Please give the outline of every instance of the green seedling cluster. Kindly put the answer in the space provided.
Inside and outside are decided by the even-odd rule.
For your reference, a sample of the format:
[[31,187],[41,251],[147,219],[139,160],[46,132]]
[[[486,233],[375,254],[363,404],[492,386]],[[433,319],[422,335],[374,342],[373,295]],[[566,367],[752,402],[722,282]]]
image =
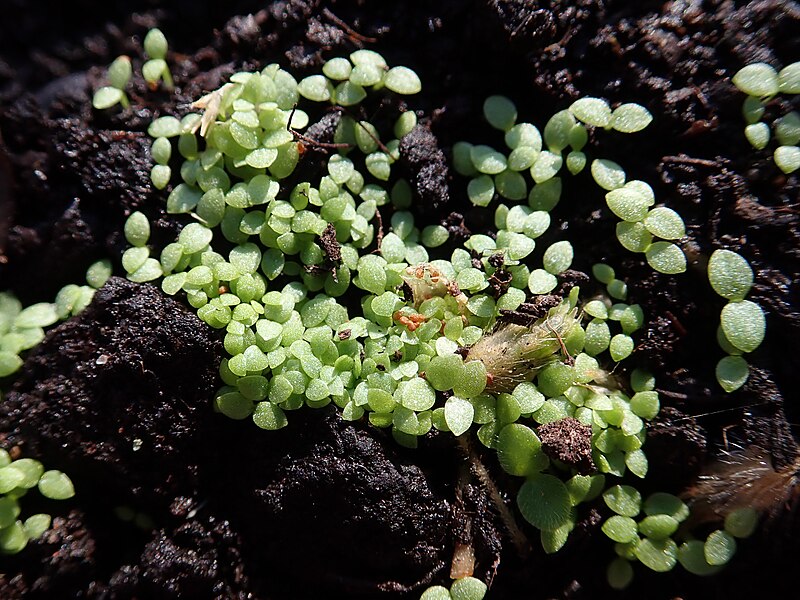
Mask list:
[[[123,55],[118,57],[109,65],[107,75],[109,85],[100,88],[94,93],[92,104],[95,109],[102,110],[107,109],[119,104],[126,109],[130,103],[124,90],[129,82],[132,75],[131,59],[127,56]],[[150,29],[146,35],[144,41],[144,51],[148,58],[142,67],[143,77],[153,90],[157,89],[159,82],[163,81],[165,89],[170,90],[174,88],[172,77],[165,59],[168,48],[167,41],[163,33],[158,29]]]
[[[602,493],[604,502],[615,514],[604,521],[601,529],[609,539],[615,542],[616,559],[611,562],[607,570],[608,583],[615,589],[623,589],[629,585],[633,577],[632,563],[637,561],[657,572],[668,572],[679,563],[688,571],[697,575],[711,575],[720,571],[732,558],[736,549],[736,538],[745,538],[752,534],[758,522],[758,513],[750,508],[734,510],[726,516],[724,528],[712,531],[704,541],[694,539],[690,533],[679,529],[690,513],[689,507],[678,497],[664,493],[654,493],[642,502],[641,495],[632,486],[616,485]],[[676,543],[673,537],[681,537],[681,544]]]
[[[44,338],[45,328],[79,313],[90,303],[96,290],[104,285],[111,274],[112,268],[109,260],[101,260],[91,265],[86,273],[87,285],[67,285],[59,291],[53,303],[40,302],[23,308],[21,302],[10,292],[0,292],[0,378],[8,377],[17,372],[23,363],[21,354],[37,345]],[[40,461],[28,458],[12,460],[7,450],[0,449],[0,554],[14,554],[22,550],[30,540],[37,539],[50,527],[51,517],[47,514],[34,514],[23,521],[18,519],[22,511],[18,501],[36,486],[44,497],[56,500],[68,499],[74,495],[73,485],[67,474],[54,470],[45,471]]]
[[6,450],[0,448],[0,554],[14,554],[20,552],[30,540],[37,539],[51,526],[51,516],[47,514],[35,514],[28,517],[23,521],[19,519],[22,512],[19,502],[32,488],[37,488],[43,497],[55,500],[63,500],[75,496],[74,487],[69,477],[60,471],[52,470],[45,471],[43,465],[39,461],[28,458],[21,458],[13,461]]
[[728,355],[719,361],[716,368],[716,377],[721,387],[727,392],[735,391],[745,383],[749,375],[748,362],[740,355],[755,351],[764,339],[766,324],[764,313],[759,305],[745,299],[752,286],[754,279],[752,268],[742,256],[729,250],[716,250],[710,258],[708,265],[708,276],[712,287],[716,293],[729,301],[722,311],[720,325],[717,331],[717,339],[720,346]]
[[[611,298],[624,301],[627,297],[627,284],[623,281],[616,278],[614,269],[607,264],[599,263],[592,266],[592,273],[595,279],[606,286],[607,295]],[[594,316],[590,311],[589,315]],[[598,308],[601,312],[602,316],[602,309]],[[612,310],[610,314],[615,314]]]
[[93,97],[92,103],[95,108],[99,110],[107,109],[119,104],[126,109],[130,104],[129,100],[124,90],[130,80],[132,73],[131,59],[127,56],[123,55],[116,58],[108,68],[107,77],[110,85],[99,88],[95,93]]
[[735,86],[747,95],[742,110],[746,122],[745,135],[747,139],[754,148],[761,150],[767,147],[773,134],[778,144],[774,151],[774,162],[786,175],[797,171],[800,167],[800,113],[793,111],[775,120],[772,130],[769,125],[761,120],[765,112],[766,104],[779,94],[800,95],[800,62],[795,62],[778,71],[767,63],[756,63],[745,66],[736,73],[732,80]]
[[[467,189],[470,200],[477,206],[487,206],[497,197],[513,201],[525,200],[533,211],[550,212],[559,202],[562,191],[562,179],[558,175],[564,165],[575,176],[587,166],[587,157],[583,150],[588,140],[588,127],[631,133],[643,130],[652,120],[650,113],[640,105],[629,103],[612,110],[606,101],[596,98],[582,98],[550,118],[541,134],[534,124],[523,122],[517,124],[517,110],[513,102],[502,96],[492,96],[484,103],[484,116],[492,126],[504,132],[504,141],[510,152],[507,156],[489,146],[459,142],[453,146],[453,160],[456,171],[470,178]],[[652,208],[656,200],[652,188],[644,182],[636,180],[626,181],[626,173],[618,163],[601,158],[592,160],[590,167],[591,175],[599,187],[606,191],[606,202],[611,211],[621,219],[616,231],[619,242],[630,252],[644,253],[649,264],[657,271],[668,274],[682,273],[686,268],[686,259],[681,249],[669,240],[678,240],[685,235],[684,221],[674,210],[664,206]]]
[[0,377],[6,377],[17,371],[22,364],[21,354],[35,346],[44,338],[44,328],[56,322],[58,318],[54,305],[50,303],[38,303],[23,309],[22,305],[17,298],[8,292],[2,292],[0,296]]
[[[401,139],[418,125],[413,111],[400,112],[391,131],[381,131],[356,109],[371,94],[415,95],[422,89],[418,75],[404,66],[390,68],[379,53],[361,49],[348,57],[330,59],[319,74],[299,80],[273,63],[259,72],[242,72],[192,105],[200,112],[158,118],[150,125],[153,186],[167,191],[166,212],[191,216],[175,241],[160,249],[150,244],[150,222],[142,212],[130,214],[123,231],[130,246],[121,260],[130,281],[160,281],[164,293],[184,296],[205,323],[226,333],[220,375],[224,385],[214,397],[214,409],[233,419],[248,419],[268,431],[285,427],[291,410],[336,404],[344,419],[387,429],[399,443],[412,449],[432,428],[459,437],[473,433],[484,446],[496,451],[499,467],[520,480],[515,502],[521,517],[538,531],[542,548],[550,554],[563,548],[583,511],[602,502],[611,512],[601,529],[614,542],[617,557],[608,568],[609,585],[620,590],[631,582],[634,561],[660,573],[680,564],[700,576],[716,572],[733,557],[736,540],[752,534],[759,516],[750,508],[728,513],[724,526],[699,542],[678,529],[690,511],[678,497],[658,492],[643,501],[636,488],[618,483],[624,476],[646,477],[646,423],[657,416],[660,405],[652,375],[635,369],[626,383],[611,372],[635,350],[634,334],[645,322],[641,306],[625,304],[628,288],[609,265],[595,264],[592,272],[608,293],[582,300],[577,286],[564,298],[549,297],[573,262],[574,248],[566,239],[546,247],[540,262],[532,259],[537,240],[551,225],[550,213],[560,200],[562,165],[575,176],[586,167],[589,127],[636,133],[653,121],[645,107],[626,103],[613,110],[603,99],[582,98],[547,121],[542,134],[530,123],[517,123],[517,108],[508,98],[493,95],[484,103],[484,117],[505,135],[508,156],[488,146],[459,142],[452,148],[455,170],[470,179],[466,190],[474,205],[485,207],[500,197],[513,205],[498,203],[494,212],[496,236],[474,235],[448,253],[438,250],[449,240],[449,231],[438,223],[418,228],[410,211],[412,188],[396,171]],[[607,159],[593,159],[589,170],[619,222],[616,236],[627,250],[643,253],[654,270],[669,274],[684,272],[687,260],[674,241],[685,235],[683,219],[668,207],[656,206],[652,188],[642,181],[629,181],[621,166]],[[721,249],[711,257],[708,276],[715,290],[730,301],[722,313],[719,341],[731,356],[720,361],[717,377],[727,392],[740,387],[747,377],[747,363],[738,355],[754,350],[764,337],[763,312],[745,298],[754,276],[742,257]],[[89,268],[86,286],[66,286],[53,304],[41,303],[24,309],[10,294],[0,294],[0,378],[20,367],[19,354],[42,340],[43,328],[80,311],[111,274],[110,262],[102,261]],[[15,460],[0,450],[0,551],[16,553],[50,526],[49,515],[35,515],[21,522],[18,499],[34,486],[53,500],[75,495],[70,478],[31,459]],[[593,469],[588,475],[544,452],[539,428],[568,419],[590,432]],[[800,91],[797,62],[775,75],[776,86],[758,87],[772,75],[745,69],[733,80],[744,91],[760,98]],[[168,41],[158,29],[145,37],[144,79],[153,86],[174,87],[165,59]],[[109,87],[99,89],[92,103],[98,109],[129,103],[123,90],[131,76],[130,59],[120,56],[109,68]],[[340,115],[333,143],[320,143],[302,134],[315,103],[330,103]],[[487,585],[470,576],[424,591],[422,600],[482,600]],[[331,150],[324,172],[307,182],[295,174],[308,144]],[[784,148],[800,139],[798,119],[794,112],[775,125]],[[793,151],[784,149],[775,158],[786,173],[796,169]],[[751,96],[746,102],[746,115],[760,110]],[[122,508],[120,518],[144,518]]]
[[[44,338],[45,328],[79,313],[90,303],[96,290],[103,286],[111,275],[112,269],[110,261],[102,260],[91,265],[86,272],[87,285],[67,285],[59,291],[53,303],[40,302],[23,308],[19,300],[9,292],[0,292],[0,378],[11,376],[23,365],[21,354],[37,345]],[[18,501],[36,486],[44,497],[56,500],[68,499],[74,496],[74,487],[68,476],[60,471],[52,470],[45,471],[41,462],[28,458],[12,460],[7,450],[0,449],[0,553],[14,554],[22,550],[30,540],[37,539],[50,527],[51,517],[47,514],[34,514],[23,521],[18,519],[22,511]]]
[[53,303],[41,302],[24,308],[19,300],[9,292],[0,292],[0,378],[7,377],[16,372],[22,364],[21,354],[37,345],[44,337],[44,329],[59,321],[73,316],[85,308],[92,300],[95,290],[102,286],[111,274],[111,265],[109,260],[102,260],[90,266],[87,272],[87,286],[68,285],[61,289]]
[[[345,420],[366,422],[389,430],[398,443],[412,448],[433,428],[459,437],[473,431],[483,445],[496,451],[501,468],[522,480],[515,502],[523,518],[538,530],[545,551],[557,552],[567,541],[584,505],[597,499],[617,477],[646,475],[645,424],[659,412],[653,377],[637,370],[625,389],[606,369],[634,352],[633,335],[645,321],[640,306],[611,301],[626,299],[627,288],[608,265],[595,265],[594,273],[610,293],[582,302],[579,287],[537,311],[529,301],[554,291],[560,274],[571,267],[574,249],[566,239],[550,245],[539,262],[531,258],[537,239],[551,226],[549,214],[561,195],[555,172],[535,183],[528,206],[499,204],[495,211],[496,237],[474,234],[459,247],[441,253],[450,233],[441,224],[418,228],[410,211],[411,186],[391,168],[399,157],[400,139],[417,125],[412,111],[401,112],[390,132],[350,115],[369,94],[413,94],[420,90],[419,78],[406,67],[390,68],[378,53],[362,50],[327,62],[322,73],[299,81],[275,64],[255,73],[240,73],[193,105],[203,113],[158,117],[149,128],[156,167],[153,184],[168,191],[167,212],[192,216],[175,241],[160,249],[149,246],[150,226],[145,214],[132,213],[124,229],[131,246],[122,257],[131,281],[160,281],[165,294],[182,294],[209,326],[225,331],[224,345],[228,355],[219,368],[225,386],[215,396],[215,409],[233,419],[250,419],[265,430],[286,427],[291,410],[336,404]],[[545,454],[536,428],[569,418],[589,430],[596,474],[584,475]],[[325,167],[314,181],[299,180],[295,171],[306,145],[318,143],[302,134],[315,103],[331,103],[341,114]],[[485,104],[488,121],[508,131],[514,149],[535,148],[538,131],[530,124],[515,125],[516,111],[508,100],[494,96]],[[477,170],[504,158],[464,143],[453,149],[458,171]],[[470,577],[425,592],[431,597],[482,598],[486,585]],[[615,122],[622,131],[645,127],[650,117],[641,107],[624,109]],[[555,161],[564,147],[553,141],[566,130],[552,125],[544,130]],[[601,162],[596,178],[625,185],[624,175]],[[579,103],[573,109],[589,126],[603,125]],[[525,197],[508,182],[496,184],[508,200]],[[182,159],[177,179],[169,166],[175,146]],[[577,131],[585,130],[567,110],[559,117]]]

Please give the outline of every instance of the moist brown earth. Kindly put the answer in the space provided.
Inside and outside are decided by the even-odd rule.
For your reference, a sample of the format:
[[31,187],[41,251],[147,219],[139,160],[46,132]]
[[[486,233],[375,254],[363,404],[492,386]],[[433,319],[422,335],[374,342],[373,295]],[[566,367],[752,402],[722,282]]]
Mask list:
[[[149,216],[156,245],[170,241],[183,223],[164,213],[164,195],[150,186],[147,126],[154,116],[185,113],[189,103],[236,71],[278,62],[299,75],[318,69],[325,60],[366,46],[420,73],[424,91],[407,103],[428,116],[404,142],[402,166],[415,192],[417,216],[426,224],[441,221],[456,235],[491,231],[492,213],[466,203],[465,180],[449,170],[446,154],[458,139],[503,144],[480,118],[484,97],[500,92],[516,101],[522,119],[542,126],[549,115],[583,95],[644,104],[656,118],[646,132],[634,135],[602,133],[588,145],[592,155],[616,160],[686,219],[689,269],[682,277],[661,276],[619,246],[601,194],[587,174],[565,180],[564,198],[552,214],[558,224],[538,245],[569,238],[576,248],[576,272],[606,260],[628,280],[630,301],[642,304],[647,320],[633,361],[655,372],[663,410],[648,432],[649,475],[639,490],[681,492],[715,456],[740,447],[766,453],[778,469],[794,464],[800,345],[800,177],[781,174],[768,151],[753,151],[742,134],[741,99],[729,79],[741,66],[758,60],[781,66],[800,59],[800,7],[796,2],[695,0],[665,2],[446,0],[434,3],[301,0],[215,3],[135,1],[124,3],[6,1],[0,31],[0,288],[13,290],[25,303],[50,300],[62,285],[81,281],[89,263],[111,255],[119,268],[122,222],[135,209]],[[81,315],[53,329],[30,357],[0,407],[0,442],[70,473],[79,492],[74,499],[54,507],[54,528],[20,554],[0,561],[0,598],[414,598],[431,582],[446,582],[457,543],[475,547],[477,576],[491,582],[490,598],[786,598],[795,596],[793,574],[800,536],[791,512],[791,489],[755,537],[740,542],[733,565],[711,579],[693,576],[678,568],[664,576],[639,568],[629,591],[612,594],[604,579],[614,549],[599,531],[602,506],[588,507],[564,550],[551,557],[540,552],[537,532],[522,527],[531,544],[513,544],[485,486],[450,436],[432,434],[416,451],[401,449],[380,430],[341,421],[332,408],[294,412],[286,429],[271,433],[214,414],[210,405],[222,343],[182,303],[164,297],[157,288],[114,278]],[[707,284],[706,260],[719,247],[742,253],[757,273],[751,296],[767,313],[767,339],[750,358],[753,373],[742,391],[724,395],[713,378],[720,352],[714,340],[723,302]],[[93,111],[89,100],[113,57],[128,53],[140,69],[142,34],[156,24],[168,34],[176,93],[150,92],[139,75],[132,80],[130,110]],[[479,456],[512,508],[518,482],[504,475],[489,452]],[[338,115],[319,113],[309,132],[325,143]],[[299,168],[309,177],[324,164],[325,152],[315,148]],[[788,97],[767,105],[769,120],[798,106]],[[389,119],[393,106],[368,106],[373,122]]]

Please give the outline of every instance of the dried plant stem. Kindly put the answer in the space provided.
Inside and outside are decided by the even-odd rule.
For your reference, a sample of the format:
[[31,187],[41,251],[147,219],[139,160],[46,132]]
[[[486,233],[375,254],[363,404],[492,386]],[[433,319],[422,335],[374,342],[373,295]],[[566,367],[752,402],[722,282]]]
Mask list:
[[[475,562],[475,555],[473,542],[472,521],[471,515],[462,509],[464,516],[463,522],[464,524],[462,534],[456,542],[451,566],[450,575],[451,579],[459,579],[472,576],[474,572]],[[458,482],[456,489],[456,498],[457,506],[463,507],[463,491],[467,486],[469,478],[469,470],[467,466],[463,466],[460,470]]]
[[468,437],[463,435],[456,438],[463,453],[469,460],[472,470],[488,493],[499,514],[508,534],[520,557],[525,559],[530,551],[530,544],[527,538],[517,524],[515,519],[483,463],[474,451]]

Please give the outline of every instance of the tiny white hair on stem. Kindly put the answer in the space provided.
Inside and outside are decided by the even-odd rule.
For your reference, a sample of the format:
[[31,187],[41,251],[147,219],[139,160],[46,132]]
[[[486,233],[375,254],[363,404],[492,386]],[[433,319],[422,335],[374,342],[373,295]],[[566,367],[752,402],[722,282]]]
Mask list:
[[473,346],[469,349],[465,361],[478,360],[484,363],[487,373],[487,391],[491,393],[512,392],[518,384],[531,380],[541,368],[553,361],[570,357],[560,355],[565,351],[563,340],[575,326],[579,324],[578,311],[566,301],[549,310],[547,315],[535,321],[529,326],[512,323],[500,323],[494,331],[484,336]]

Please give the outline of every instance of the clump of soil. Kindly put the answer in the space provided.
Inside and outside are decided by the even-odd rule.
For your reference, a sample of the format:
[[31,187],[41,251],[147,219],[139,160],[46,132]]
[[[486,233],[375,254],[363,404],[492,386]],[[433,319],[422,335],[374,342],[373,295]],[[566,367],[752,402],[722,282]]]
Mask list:
[[[0,26],[0,285],[29,302],[49,300],[63,284],[80,281],[90,262],[109,255],[119,264],[122,222],[133,209],[149,215],[157,245],[170,240],[183,223],[164,213],[164,194],[150,187],[146,127],[155,115],[184,113],[189,102],[236,71],[279,62],[301,76],[330,58],[367,46],[420,73],[424,91],[407,102],[425,118],[403,142],[403,168],[414,185],[416,214],[423,224],[442,222],[456,236],[492,230],[492,213],[466,202],[464,179],[448,170],[446,153],[458,139],[503,143],[478,117],[484,97],[499,92],[516,100],[521,118],[542,126],[549,115],[584,95],[644,104],[657,118],[645,134],[626,136],[600,132],[590,144],[592,155],[616,160],[686,219],[689,271],[679,278],[660,275],[618,245],[601,194],[587,174],[565,181],[564,199],[552,214],[559,224],[538,245],[538,253],[558,237],[576,245],[575,276],[606,260],[629,282],[630,301],[641,304],[648,320],[638,342],[636,361],[655,372],[664,409],[649,433],[650,474],[640,490],[678,492],[690,484],[707,461],[731,444],[762,447],[780,468],[797,455],[792,428],[800,414],[790,401],[800,393],[796,372],[800,350],[800,247],[799,176],[779,173],[768,150],[754,151],[742,136],[741,97],[729,82],[731,74],[748,62],[790,63],[800,58],[800,7],[794,1],[688,2],[446,0],[428,5],[324,0],[248,0],[198,9],[195,3],[132,2],[120,8],[81,1],[47,15],[30,0],[11,0]],[[590,506],[562,552],[550,557],[537,550],[536,531],[521,529],[531,540],[512,540],[473,461],[481,460],[512,507],[518,482],[500,472],[491,453],[463,455],[448,436],[431,435],[416,452],[403,449],[370,426],[343,423],[332,408],[292,413],[288,429],[271,433],[215,415],[211,407],[222,343],[188,308],[149,286],[114,278],[81,315],[55,328],[28,358],[18,381],[0,406],[0,445],[10,445],[72,475],[79,493],[56,513],[53,529],[18,556],[3,558],[0,598],[102,597],[267,598],[324,597],[415,597],[431,582],[447,581],[455,545],[471,545],[476,551],[476,575],[492,583],[490,598],[606,598],[605,567],[614,551],[598,530],[602,515]],[[665,577],[639,569],[633,587],[620,597],[786,597],[800,536],[778,507],[772,522],[741,544],[734,566],[715,578],[697,578],[679,570]],[[751,297],[767,311],[768,338],[749,359],[754,368],[744,389],[725,395],[714,381],[714,365],[721,356],[714,341],[722,303],[707,283],[707,256],[721,246],[742,253],[757,273]],[[168,34],[176,93],[150,92],[138,74],[132,81],[130,110],[92,111],[89,98],[113,57],[125,52],[141,65],[141,35],[156,23]],[[328,112],[308,132],[326,142],[338,115]],[[797,107],[796,99],[778,99],[767,105],[768,120]],[[300,168],[312,171],[324,163],[314,150]]]
[[[217,366],[223,353],[219,336],[204,325],[191,310],[148,284],[140,285],[113,276],[97,294],[91,305],[76,317],[53,329],[27,359],[24,371],[0,407],[0,419],[14,428],[4,433],[4,446],[19,446],[26,455],[57,457],[66,471],[89,469],[106,485],[118,485],[136,499],[165,502],[167,506],[179,490],[192,486],[191,448],[198,446],[197,438],[208,419],[208,400],[217,388]],[[165,461],[176,466],[167,471],[160,466]]]

